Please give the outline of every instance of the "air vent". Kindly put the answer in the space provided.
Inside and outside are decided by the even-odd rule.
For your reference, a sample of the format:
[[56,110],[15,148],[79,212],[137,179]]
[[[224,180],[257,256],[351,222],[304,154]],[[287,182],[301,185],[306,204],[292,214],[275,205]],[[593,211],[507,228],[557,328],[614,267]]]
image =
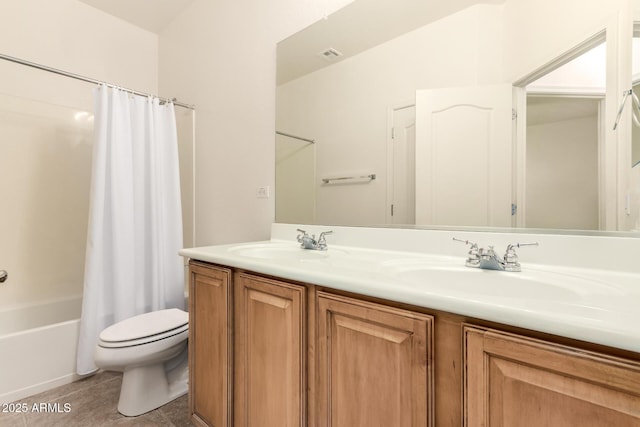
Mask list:
[[328,61],[332,61],[343,55],[342,53],[333,48],[329,48],[319,53],[319,56],[323,57],[324,59]]

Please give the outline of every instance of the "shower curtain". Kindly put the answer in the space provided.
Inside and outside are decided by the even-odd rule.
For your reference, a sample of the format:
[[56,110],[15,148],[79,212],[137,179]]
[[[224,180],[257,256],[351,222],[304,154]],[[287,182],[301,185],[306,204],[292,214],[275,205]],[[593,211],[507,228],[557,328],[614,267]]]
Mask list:
[[183,263],[177,252],[182,246],[182,223],[177,140],[174,107],[170,102],[162,106],[157,98],[134,96],[125,91],[101,85],[94,90],[94,139],[90,207],[85,264],[83,301],[77,359],[77,373],[83,375],[96,370],[93,360],[93,353],[100,332],[109,325],[141,313],[167,308],[184,308],[184,276]]

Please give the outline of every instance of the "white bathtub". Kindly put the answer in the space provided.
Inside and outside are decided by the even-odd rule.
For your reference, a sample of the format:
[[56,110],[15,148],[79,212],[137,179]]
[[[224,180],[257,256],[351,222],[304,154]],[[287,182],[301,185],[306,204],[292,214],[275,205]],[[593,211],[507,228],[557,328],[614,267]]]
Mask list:
[[8,403],[73,381],[79,378],[75,373],[77,344],[82,301],[80,295],[71,298],[63,299],[0,311],[0,403]]

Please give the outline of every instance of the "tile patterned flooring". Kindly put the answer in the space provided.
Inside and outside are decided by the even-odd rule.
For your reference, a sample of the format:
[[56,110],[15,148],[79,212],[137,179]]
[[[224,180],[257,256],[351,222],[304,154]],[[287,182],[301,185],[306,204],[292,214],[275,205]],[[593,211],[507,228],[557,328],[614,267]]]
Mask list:
[[[23,413],[0,412],[0,427],[7,427],[92,427],[97,426],[188,427],[193,426],[189,420],[187,394],[160,408],[137,417],[126,417],[117,412],[117,405],[121,382],[121,374],[112,372],[101,372],[91,377],[32,396],[22,399],[16,403],[28,409]],[[41,413],[37,408],[43,408]]]

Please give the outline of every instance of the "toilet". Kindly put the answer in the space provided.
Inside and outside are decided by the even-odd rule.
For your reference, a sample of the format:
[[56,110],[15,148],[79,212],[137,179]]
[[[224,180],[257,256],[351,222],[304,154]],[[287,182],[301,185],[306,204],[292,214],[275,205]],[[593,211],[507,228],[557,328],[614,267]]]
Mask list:
[[117,411],[126,416],[136,416],[157,408],[187,393],[188,387],[188,360],[187,356],[188,312],[173,308],[146,313],[122,321],[110,326],[101,332],[94,354],[94,361],[97,367],[106,370],[123,372],[122,383]]

